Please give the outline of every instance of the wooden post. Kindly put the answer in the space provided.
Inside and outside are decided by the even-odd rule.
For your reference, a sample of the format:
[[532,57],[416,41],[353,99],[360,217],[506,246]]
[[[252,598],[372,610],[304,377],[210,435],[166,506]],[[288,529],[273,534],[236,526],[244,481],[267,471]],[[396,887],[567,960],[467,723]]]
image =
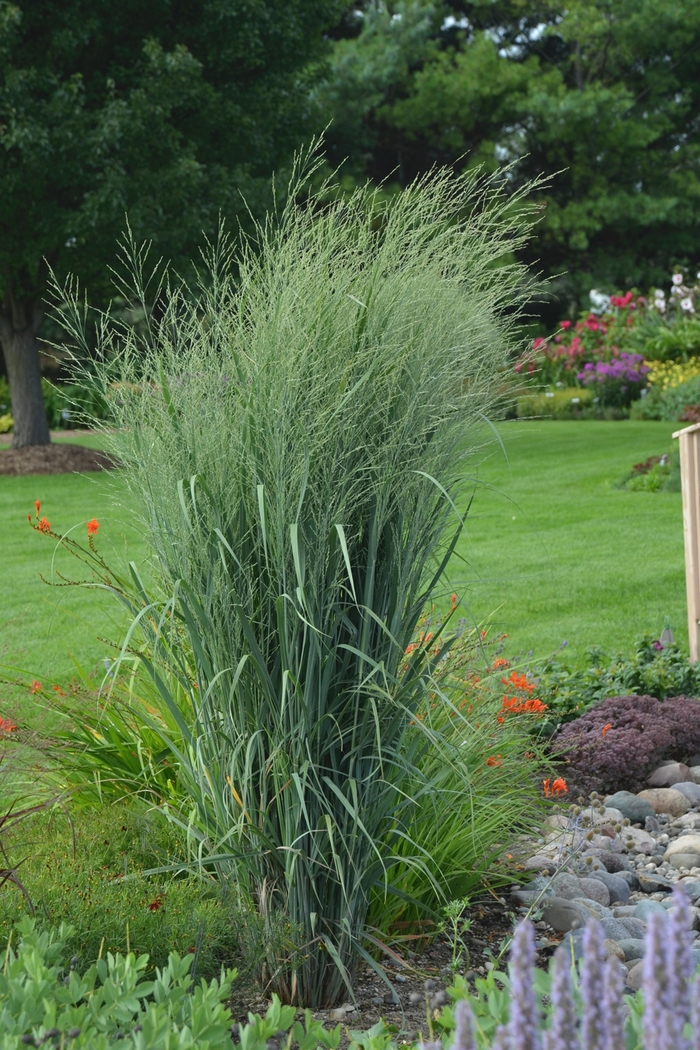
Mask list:
[[700,660],[700,424],[695,424],[672,434],[674,439],[679,438],[683,513],[687,604],[690,661],[696,662]]

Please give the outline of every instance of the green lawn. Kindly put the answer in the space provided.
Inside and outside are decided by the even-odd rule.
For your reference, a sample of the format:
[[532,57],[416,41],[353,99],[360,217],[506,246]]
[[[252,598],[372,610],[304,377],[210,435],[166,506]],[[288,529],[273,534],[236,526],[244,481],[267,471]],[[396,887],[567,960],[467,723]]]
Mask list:
[[[450,587],[465,595],[472,616],[481,621],[489,617],[509,634],[507,652],[514,655],[525,649],[544,656],[566,639],[572,654],[581,657],[590,644],[627,648],[643,630],[659,632],[668,616],[678,639],[686,643],[681,494],[628,492],[612,486],[635,462],[668,449],[674,424],[639,422],[511,422],[500,427],[508,458],[495,443],[479,471],[479,483],[459,552],[450,569]],[[38,680],[64,683],[74,672],[73,658],[86,668],[95,668],[110,651],[101,637],[118,638],[123,621],[117,603],[103,593],[72,588],[50,589],[38,577],[51,574],[53,543],[30,530],[25,517],[38,497],[52,525],[62,531],[80,523],[76,535],[83,536],[85,520],[96,516],[100,522],[99,547],[111,561],[142,560],[146,552],[127,511],[117,503],[125,497],[122,483],[109,474],[18,477],[0,476],[0,519],[3,544],[0,565],[0,662],[19,666]],[[81,567],[62,555],[57,566],[74,577]]]
[[[124,494],[123,482],[108,473],[92,473],[83,475],[0,476],[0,534],[2,538],[2,557],[0,561],[0,663],[21,668],[44,683],[65,683],[75,672],[74,660],[90,671],[111,651],[101,638],[119,638],[124,619],[117,601],[104,592],[74,587],[51,588],[41,581],[39,574],[51,579],[52,567],[75,579],[84,579],[83,567],[73,558],[59,552],[54,563],[55,542],[30,530],[26,514],[34,514],[34,501],[40,498],[43,512],[56,530],[63,532],[77,525],[75,536],[86,540],[85,521],[96,516],[100,524],[98,546],[109,562],[124,565],[127,558],[138,560],[144,557],[144,548],[127,512],[118,505]],[[100,446],[96,435],[78,439],[83,443]]]
[[496,444],[479,472],[479,482],[459,553],[466,563],[455,558],[449,572],[455,590],[465,594],[471,613],[478,621],[490,617],[508,634],[507,653],[513,655],[532,649],[536,656],[547,655],[566,640],[572,656],[582,657],[589,645],[628,649],[635,638],[645,631],[660,632],[667,616],[678,640],[687,645],[681,493],[646,493],[616,489],[613,484],[637,462],[668,450],[677,424],[649,422],[510,422],[499,427],[508,459]]

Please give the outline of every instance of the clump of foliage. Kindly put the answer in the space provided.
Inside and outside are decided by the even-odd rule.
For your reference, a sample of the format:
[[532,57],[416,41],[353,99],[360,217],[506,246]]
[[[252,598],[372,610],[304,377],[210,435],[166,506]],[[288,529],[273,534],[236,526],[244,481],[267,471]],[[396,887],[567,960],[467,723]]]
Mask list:
[[517,397],[516,411],[518,418],[533,418],[550,417],[556,419],[578,419],[600,414],[594,403],[593,393],[587,389],[579,387],[563,387],[552,390],[532,392]]
[[71,928],[64,938],[67,951],[85,966],[96,958],[102,944],[106,952],[132,951],[138,956],[149,955],[151,969],[166,966],[171,950],[188,956],[196,973],[209,978],[219,973],[222,960],[248,963],[246,941],[235,933],[245,923],[231,894],[227,898],[218,885],[184,873],[178,878],[172,874],[144,875],[145,869],[174,867],[185,854],[184,837],[155,814],[117,804],[67,813],[61,808],[41,813],[3,836],[3,845],[8,855],[22,862],[19,868],[22,890],[7,884],[0,891],[0,936],[5,944],[27,915],[37,914],[54,926],[65,924]]
[[681,487],[680,470],[680,457],[678,444],[674,443],[669,452],[659,456],[652,456],[634,465],[629,473],[619,481],[619,487],[634,491],[656,492],[661,491],[680,491]]
[[593,789],[606,793],[622,790],[636,791],[642,788],[648,775],[659,762],[667,758],[682,760],[700,749],[700,701],[681,696],[660,701],[650,696],[613,696],[597,704],[580,717],[560,728],[551,740],[553,754],[566,763],[566,778],[572,791],[586,795]]
[[[501,374],[527,284],[523,268],[508,261],[526,237],[531,211],[483,180],[437,173],[387,202],[368,187],[322,207],[320,198],[299,203],[303,188],[295,183],[279,220],[257,230],[258,243],[234,260],[224,243],[214,250],[211,273],[194,297],[174,286],[153,316],[146,343],[127,323],[102,325],[101,355],[115,363],[124,394],[114,444],[153,551],[163,590],[152,598],[143,589],[132,607],[137,628],[149,635],[144,663],[186,742],[179,750],[162,734],[178,763],[178,784],[186,803],[175,816],[187,826],[196,857],[236,883],[263,916],[283,914],[300,937],[298,961],[267,960],[277,988],[289,999],[315,1006],[334,1002],[349,984],[358,962],[370,895],[381,884],[391,893],[387,872],[417,804],[405,791],[427,750],[440,749],[468,790],[469,776],[453,737],[413,729],[445,642],[441,635],[404,658],[422,611],[429,604],[462,527],[453,507],[466,461],[485,441],[484,419],[501,402]],[[63,318],[80,340],[83,308],[71,299]],[[181,694],[194,715],[188,724],[181,714]],[[138,299],[147,299],[137,263]],[[438,703],[455,704],[437,690]],[[177,678],[178,696],[167,686]]]
[[674,695],[700,696],[700,667],[690,662],[680,646],[673,642],[662,642],[647,634],[636,642],[632,654],[619,653],[609,657],[600,646],[588,650],[588,666],[571,668],[563,662],[560,653],[556,653],[543,663],[532,667],[532,673],[537,685],[539,697],[547,704],[549,711],[549,723],[553,729],[557,722],[570,720],[600,701],[609,697],[630,694],[649,695],[661,700]]

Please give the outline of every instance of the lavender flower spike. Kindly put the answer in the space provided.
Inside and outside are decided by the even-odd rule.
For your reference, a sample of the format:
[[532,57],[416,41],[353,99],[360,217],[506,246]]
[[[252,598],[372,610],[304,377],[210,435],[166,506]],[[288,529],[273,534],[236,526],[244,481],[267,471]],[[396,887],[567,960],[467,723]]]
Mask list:
[[526,920],[518,924],[514,934],[511,949],[509,970],[511,989],[510,1018],[508,1028],[510,1050],[540,1050],[540,1040],[538,1032],[538,1010],[533,983],[533,974],[536,958],[534,938],[534,927]]
[[606,1032],[604,1004],[605,1000],[605,957],[603,948],[604,932],[599,922],[593,918],[586,926],[583,941],[583,961],[580,987],[583,1004],[583,1012],[581,1030],[582,1050],[599,1050],[606,1045]]
[[664,944],[667,933],[667,917],[654,912],[648,918],[643,969],[642,986],[644,1003],[643,1024],[643,1041],[645,1050],[678,1050],[673,1044],[672,1024],[667,1006],[667,967]]
[[612,956],[607,959],[604,978],[605,982],[605,1019],[606,1037],[605,1050],[619,1050],[625,1046],[624,1029],[625,1025],[624,994],[624,976],[622,966],[616,956]]
[[562,947],[555,953],[552,966],[551,1003],[551,1023],[547,1038],[547,1050],[578,1050],[579,1046],[575,1008],[572,996],[570,970],[571,965],[569,955]]
[[674,905],[669,914],[666,954],[667,972],[666,1003],[669,1012],[673,1033],[673,1045],[680,1050],[687,1050],[688,1044],[683,1037],[683,1031],[686,1024],[690,1023],[690,978],[693,970],[691,951],[691,930],[692,916],[688,898],[682,887],[677,885],[673,892]]
[[453,1046],[453,1050],[476,1050],[476,1046],[474,1030],[473,1016],[471,1008],[467,1000],[460,1000],[457,1004],[455,1010],[455,1034]]
[[508,1027],[501,1025],[496,1029],[491,1046],[491,1050],[512,1050],[508,1033]]
[[700,1050],[700,979],[696,976],[692,983],[691,990],[691,997],[693,1006],[692,1011],[692,1017],[693,1021],[692,1028],[692,1050]]

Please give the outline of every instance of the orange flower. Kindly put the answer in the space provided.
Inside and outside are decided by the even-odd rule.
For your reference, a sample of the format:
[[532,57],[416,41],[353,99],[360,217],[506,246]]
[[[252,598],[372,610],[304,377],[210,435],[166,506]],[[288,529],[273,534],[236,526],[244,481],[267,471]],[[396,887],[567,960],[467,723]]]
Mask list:
[[505,659],[498,657],[494,659],[492,665],[492,669],[496,670],[502,667],[509,667],[509,662]]
[[548,778],[543,780],[543,789],[545,797],[550,797],[551,791],[551,780]]
[[49,534],[51,530],[51,525],[44,515],[40,520],[37,527],[40,532]]
[[52,686],[52,690],[56,692],[60,695],[64,695],[63,691],[60,686],[61,685],[55,684]]
[[99,523],[96,518],[94,518],[87,522],[87,526],[88,536],[92,536],[96,534],[99,528]]
[[499,724],[503,724],[505,721],[505,716],[499,716],[497,717],[497,721]]
[[556,795],[568,793],[568,788],[566,783],[564,779],[560,777],[557,777],[552,784],[552,794]]
[[457,602],[457,595],[458,594],[454,593],[451,596],[451,605],[453,611],[456,608]]
[[30,687],[30,693],[34,694],[41,691],[42,689],[41,683],[37,680],[33,680]]
[[612,723],[607,723],[603,728],[601,731],[601,736],[604,738],[609,730],[612,728]]
[[41,504],[39,500],[36,500],[35,503],[36,514],[37,518],[39,516]]
[[0,716],[0,733],[7,733],[12,732],[17,730],[17,726],[8,719]]
[[490,767],[495,767],[502,766],[501,756],[500,754],[496,756],[489,756],[486,761],[486,765]]

